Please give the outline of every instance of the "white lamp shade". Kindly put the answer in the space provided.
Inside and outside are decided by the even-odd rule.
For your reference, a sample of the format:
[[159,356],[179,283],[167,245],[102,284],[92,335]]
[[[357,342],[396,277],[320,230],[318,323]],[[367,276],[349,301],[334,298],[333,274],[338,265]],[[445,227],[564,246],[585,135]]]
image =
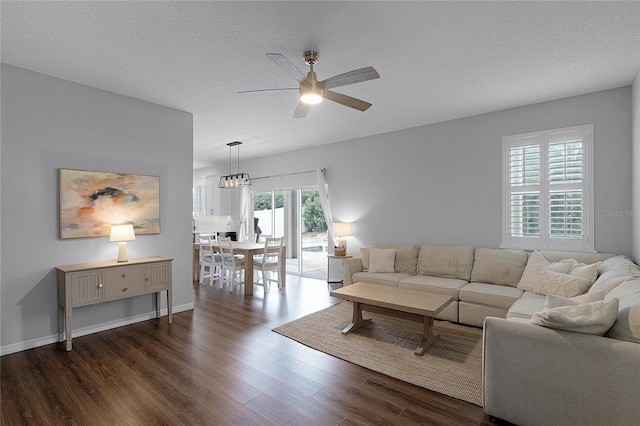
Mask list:
[[110,233],[110,241],[115,242],[119,242],[126,241],[135,240],[135,233],[132,224],[128,224],[126,225],[112,225]]
[[352,224],[350,223],[334,223],[333,230],[334,235],[337,236],[351,236],[352,234]]

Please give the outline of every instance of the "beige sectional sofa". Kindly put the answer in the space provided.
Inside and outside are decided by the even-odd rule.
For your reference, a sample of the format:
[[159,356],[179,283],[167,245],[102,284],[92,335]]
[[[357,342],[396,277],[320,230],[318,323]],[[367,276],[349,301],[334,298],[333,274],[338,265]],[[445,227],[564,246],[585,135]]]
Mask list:
[[[347,285],[361,281],[391,286],[417,289],[453,296],[455,300],[435,318],[480,327],[487,316],[506,318],[509,310],[516,301],[529,295],[517,287],[528,260],[529,253],[522,250],[510,250],[479,248],[468,246],[442,245],[396,245],[377,243],[372,243],[369,249],[363,249],[361,258],[345,259],[343,283]],[[369,250],[380,249],[396,249],[394,272],[369,272]],[[562,258],[572,258],[581,263],[592,263],[602,261],[615,255],[609,254],[543,251],[543,255],[551,261],[556,261]]]
[[[391,286],[411,288],[453,296],[455,301],[435,318],[484,328],[483,355],[483,396],[485,413],[519,425],[621,425],[636,424],[640,418],[640,268],[624,255],[572,252],[541,251],[533,255],[527,251],[476,248],[469,246],[418,245],[395,245],[372,243],[369,249],[362,249],[362,257],[344,260],[344,285],[362,281]],[[618,298],[617,317],[604,336],[530,324],[531,317],[544,310],[547,296],[539,294],[527,284],[523,271],[532,271],[533,257],[541,255],[550,265],[548,270],[560,270],[570,261],[596,272],[584,295],[604,297],[604,303]],[[394,271],[372,272],[369,268],[369,256],[372,249],[395,249]]]

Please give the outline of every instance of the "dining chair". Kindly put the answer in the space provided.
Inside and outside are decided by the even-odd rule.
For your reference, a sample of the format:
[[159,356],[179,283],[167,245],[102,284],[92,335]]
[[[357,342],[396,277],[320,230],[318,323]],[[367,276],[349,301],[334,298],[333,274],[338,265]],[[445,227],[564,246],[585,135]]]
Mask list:
[[250,233],[245,236],[245,240],[246,242],[257,243],[264,243],[265,239],[268,237],[272,237],[272,235],[268,234],[254,233]]
[[229,281],[229,291],[233,292],[234,287],[244,284],[244,280],[245,260],[243,255],[235,255],[233,249],[230,237],[221,237],[217,240],[219,241],[220,251],[222,257],[223,269],[221,281]]
[[[279,287],[281,287],[280,267],[282,261],[282,250],[284,237],[266,237],[264,243],[264,247],[262,255],[254,258],[255,271],[259,272],[261,275],[254,283],[254,284],[263,286],[265,295],[270,285],[271,282],[277,282]],[[277,278],[271,277],[274,271],[276,274]]]
[[199,254],[200,267],[199,282],[202,285],[204,278],[209,278],[209,285],[212,285],[214,277],[220,277],[221,275],[223,263],[221,254],[219,252],[217,247],[213,244],[215,240],[215,234],[199,234],[199,243],[200,247]]
[[258,237],[256,242],[262,244],[265,242],[267,238],[269,238],[274,237],[270,234],[258,234]]

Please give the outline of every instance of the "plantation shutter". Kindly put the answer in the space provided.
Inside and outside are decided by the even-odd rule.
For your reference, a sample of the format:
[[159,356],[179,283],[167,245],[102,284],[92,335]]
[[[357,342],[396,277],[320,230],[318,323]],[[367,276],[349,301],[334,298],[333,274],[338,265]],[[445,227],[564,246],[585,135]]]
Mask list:
[[200,216],[205,215],[205,185],[201,184],[192,186],[192,197],[193,203],[192,216]]
[[536,249],[542,248],[582,250],[593,250],[593,241],[588,214],[592,209],[590,191],[592,187],[590,180],[590,157],[592,125],[524,135],[519,135],[503,138],[503,247]]

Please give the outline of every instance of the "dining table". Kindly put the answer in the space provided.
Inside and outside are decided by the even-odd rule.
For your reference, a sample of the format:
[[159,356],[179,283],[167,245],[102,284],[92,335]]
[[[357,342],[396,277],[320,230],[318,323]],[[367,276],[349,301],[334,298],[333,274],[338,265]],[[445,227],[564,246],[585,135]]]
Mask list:
[[[254,264],[253,259],[254,255],[262,254],[264,250],[264,244],[248,242],[243,242],[231,241],[234,254],[239,255],[243,255],[245,259],[245,276],[244,295],[253,295],[254,279]],[[286,288],[286,247],[284,244],[281,249],[280,260],[281,258],[279,274],[279,287]],[[199,256],[200,244],[197,242],[193,244],[193,282],[199,281],[200,266],[199,263]],[[213,241],[214,247],[219,247],[218,241]]]

